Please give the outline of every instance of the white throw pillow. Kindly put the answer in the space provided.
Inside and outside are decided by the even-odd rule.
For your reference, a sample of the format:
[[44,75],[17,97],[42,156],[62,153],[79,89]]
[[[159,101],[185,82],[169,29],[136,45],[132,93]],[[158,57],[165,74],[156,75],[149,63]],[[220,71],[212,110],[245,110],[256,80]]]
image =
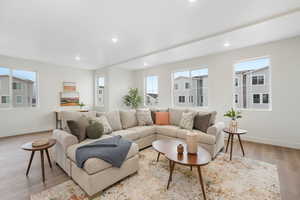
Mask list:
[[194,118],[196,114],[195,112],[183,112],[181,118],[179,126],[184,129],[191,130],[193,129],[194,122]]
[[139,127],[140,126],[153,125],[153,121],[151,115],[151,111],[146,109],[140,109],[136,111],[137,119]]
[[108,121],[106,116],[104,115],[102,115],[102,116],[94,118],[91,119],[95,121],[96,121],[102,124],[103,126],[103,130],[104,128],[103,134],[108,134],[112,132],[112,128]]

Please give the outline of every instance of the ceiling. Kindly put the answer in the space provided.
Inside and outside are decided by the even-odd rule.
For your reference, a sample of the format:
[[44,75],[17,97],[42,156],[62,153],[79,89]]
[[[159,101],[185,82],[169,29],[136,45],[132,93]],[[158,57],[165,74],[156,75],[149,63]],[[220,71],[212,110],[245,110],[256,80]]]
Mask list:
[[[95,69],[107,66],[116,66],[131,69],[137,69],[227,50],[300,35],[300,0],[253,0],[249,1],[233,0],[222,1],[212,0],[198,0],[192,3],[187,0],[133,0],[129,1],[105,0],[28,0],[24,1],[14,0],[0,0],[0,54],[5,55],[53,63],[73,67],[88,69]],[[222,46],[226,41],[232,45],[228,47]],[[118,42],[114,43],[111,38],[117,38]],[[143,67],[144,62],[149,64]]]

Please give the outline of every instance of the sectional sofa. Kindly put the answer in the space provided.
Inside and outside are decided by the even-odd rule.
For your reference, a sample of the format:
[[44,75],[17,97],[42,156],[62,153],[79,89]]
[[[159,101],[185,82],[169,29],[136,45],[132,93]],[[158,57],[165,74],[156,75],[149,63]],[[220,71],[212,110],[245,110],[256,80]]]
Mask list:
[[[139,167],[138,160],[138,154],[139,150],[152,145],[152,142],[158,139],[170,139],[175,138],[184,140],[186,135],[190,130],[181,129],[179,125],[182,113],[190,110],[186,109],[175,109],[172,108],[163,110],[169,112],[170,121],[170,125],[160,125],[138,126],[135,110],[123,111],[113,111],[105,113],[92,111],[85,113],[66,111],[61,112],[64,130],[53,130],[53,136],[57,141],[54,150],[54,160],[65,172],[91,196],[133,173],[137,172]],[[102,160],[95,158],[90,159],[86,161],[83,168],[78,168],[75,163],[75,154],[76,150],[79,146],[93,142],[105,138],[109,137],[119,135],[134,142],[130,149],[126,159],[121,168],[117,168],[113,167],[108,163]],[[98,117],[102,115],[105,115],[112,129],[111,133],[95,140],[87,139],[79,143],[77,138],[73,135],[69,133],[66,123],[67,120],[78,120],[82,115],[85,115],[89,117]],[[215,123],[215,114],[211,114],[210,126],[205,133],[195,129],[191,130],[197,134],[197,140],[201,146],[205,148],[212,155],[213,159],[224,146],[224,134],[221,130],[225,127],[223,122]],[[197,115],[204,114],[201,111],[197,111]],[[157,110],[152,110],[152,113],[162,110]]]

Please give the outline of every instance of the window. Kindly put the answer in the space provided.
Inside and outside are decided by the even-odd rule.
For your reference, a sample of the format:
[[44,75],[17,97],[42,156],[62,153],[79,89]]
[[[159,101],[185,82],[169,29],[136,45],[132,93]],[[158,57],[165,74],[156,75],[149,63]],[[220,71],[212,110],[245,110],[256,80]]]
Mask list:
[[271,73],[270,58],[258,58],[260,59],[255,59],[238,63],[234,67],[235,72],[234,83],[235,86],[240,85],[234,88],[234,93],[238,98],[235,96],[234,102],[236,103],[237,108],[252,109],[267,109],[267,110],[271,109],[270,99],[271,87]]
[[238,96],[239,95],[235,94],[235,103],[238,103]]
[[179,100],[178,98],[179,102],[180,103],[185,103],[185,96],[179,96]]
[[97,92],[96,101],[97,106],[104,106],[104,93],[105,85],[105,81],[104,77],[98,77],[97,79],[96,88]]
[[145,105],[151,106],[153,105],[157,105],[158,103],[158,76],[147,76],[145,80]]
[[255,104],[259,104],[260,102],[260,94],[253,94],[253,103]]
[[268,104],[269,102],[269,94],[263,94],[263,99],[262,97],[263,101],[264,104]]
[[0,91],[1,101],[0,108],[19,107],[37,107],[37,98],[38,94],[37,87],[37,72],[22,70],[12,69],[0,67],[0,78],[1,86]]
[[[199,69],[176,72],[175,71],[172,75],[174,87],[173,94],[173,102],[174,106],[190,106],[194,107],[201,106],[208,106],[208,69],[206,68],[204,69]],[[185,88],[182,90],[178,90],[175,88]],[[187,89],[189,90],[184,90]]]

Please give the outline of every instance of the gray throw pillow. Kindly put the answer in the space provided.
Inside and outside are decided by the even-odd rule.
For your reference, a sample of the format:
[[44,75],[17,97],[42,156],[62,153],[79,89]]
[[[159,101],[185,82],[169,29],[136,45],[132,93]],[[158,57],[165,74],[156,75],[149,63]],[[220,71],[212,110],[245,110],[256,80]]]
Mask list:
[[211,124],[210,125],[211,121],[210,123],[211,115],[213,114],[209,113],[198,113],[195,117],[194,121],[194,125],[195,129],[197,129],[205,133],[206,133],[208,128],[209,128]]
[[86,131],[87,137],[90,139],[96,139],[100,138],[103,134],[104,130],[103,125],[100,123],[95,121],[91,121],[89,126],[87,126]]
[[69,129],[71,134],[77,137],[78,141],[79,139],[80,131],[79,126],[77,122],[78,121],[72,120],[67,120],[67,125]]
[[88,117],[87,117],[84,115],[82,115],[77,122],[79,127],[79,142],[80,142],[86,139],[87,135],[86,137],[86,128],[89,124],[89,122]]
[[136,111],[136,114],[139,127],[140,126],[153,125],[153,121],[151,115],[151,111],[146,109],[140,109]]
[[182,113],[182,114],[179,126],[182,128],[189,130],[192,130],[194,125],[194,118],[196,113],[194,112],[186,112]]

